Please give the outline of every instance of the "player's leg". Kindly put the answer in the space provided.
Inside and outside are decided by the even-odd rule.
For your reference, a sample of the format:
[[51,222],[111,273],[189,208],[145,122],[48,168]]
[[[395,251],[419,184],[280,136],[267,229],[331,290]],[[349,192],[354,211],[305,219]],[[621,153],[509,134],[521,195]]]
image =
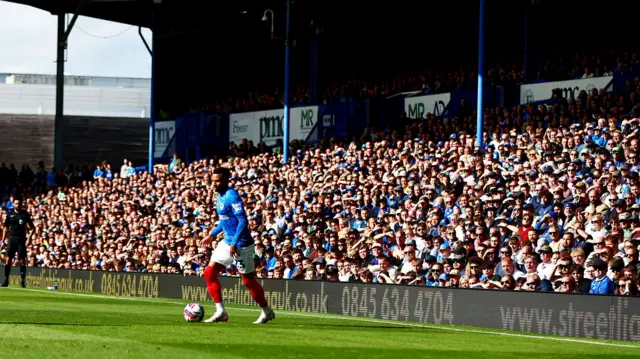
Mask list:
[[0,287],[8,287],[10,274],[13,260],[18,249],[16,241],[10,238],[8,242],[7,251],[7,257],[4,268],[5,280]]
[[220,242],[212,254],[211,260],[209,264],[203,271],[203,276],[207,285],[207,289],[214,302],[216,307],[216,311],[213,316],[204,322],[213,322],[228,321],[228,315],[224,306],[222,295],[222,287],[218,277],[218,275],[224,271],[227,266],[231,265],[233,260],[230,254],[229,246],[224,242]]
[[20,285],[22,288],[26,288],[26,262],[27,254],[26,241],[24,242],[20,242],[19,244],[18,253],[18,257],[20,265],[20,271],[21,281]]
[[253,245],[248,247],[239,249],[237,254],[236,265],[241,276],[243,285],[248,289],[252,297],[262,309],[262,312],[259,318],[253,324],[263,324],[275,319],[275,314],[269,305],[265,297],[264,290],[261,284],[257,281],[255,273],[255,265],[253,261],[253,256],[255,249]]
[[211,318],[204,321],[208,323],[213,322],[224,322],[228,321],[228,315],[224,306],[222,295],[222,287],[218,276],[226,268],[221,264],[212,261],[205,269],[203,273],[203,276],[207,285],[207,289],[214,302],[216,307],[216,311]]
[[255,271],[248,274],[241,274],[242,280],[243,285],[248,288],[249,291],[254,300],[259,304],[262,309],[262,311],[258,319],[253,324],[264,324],[270,321],[275,319],[275,313],[269,305],[265,297],[264,290],[260,283],[256,280]]
[[12,259],[11,257],[7,257],[6,261],[4,264],[4,272],[5,278],[4,282],[0,285],[2,287],[8,287],[9,279],[11,268],[11,263]]

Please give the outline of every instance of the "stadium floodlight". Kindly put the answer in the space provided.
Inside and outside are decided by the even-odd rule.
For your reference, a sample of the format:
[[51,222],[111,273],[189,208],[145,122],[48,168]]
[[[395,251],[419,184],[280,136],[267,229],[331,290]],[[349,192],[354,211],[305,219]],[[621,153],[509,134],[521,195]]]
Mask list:
[[[285,50],[285,67],[284,102],[284,117],[283,136],[282,140],[283,144],[283,163],[287,164],[289,155],[289,123],[290,107],[289,103],[290,81],[290,48],[289,43],[290,21],[290,10],[291,0],[286,0],[286,27],[284,40]],[[271,13],[271,40],[281,40],[281,38],[276,38],[274,35],[274,12],[270,9],[266,9],[263,14],[262,21],[268,21],[268,17],[267,14]]]
[[262,21],[268,21],[268,17],[267,14],[270,13],[271,15],[271,38],[274,39],[274,14],[272,10],[271,9],[267,9],[264,13],[262,19]]

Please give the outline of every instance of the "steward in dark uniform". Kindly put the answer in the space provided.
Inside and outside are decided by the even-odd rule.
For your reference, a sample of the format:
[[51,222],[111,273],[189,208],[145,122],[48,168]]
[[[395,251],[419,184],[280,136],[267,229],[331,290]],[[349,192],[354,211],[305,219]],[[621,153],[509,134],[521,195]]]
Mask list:
[[[21,201],[15,199],[13,209],[8,212],[4,223],[4,227],[2,235],[2,239],[5,241],[8,255],[4,270],[5,280],[1,287],[7,287],[8,285],[12,263],[17,253],[20,264],[21,285],[24,289],[25,285],[26,269],[27,247],[31,239],[27,237],[27,230],[33,231],[34,227],[30,214],[23,209]],[[9,235],[7,239],[7,232]]]

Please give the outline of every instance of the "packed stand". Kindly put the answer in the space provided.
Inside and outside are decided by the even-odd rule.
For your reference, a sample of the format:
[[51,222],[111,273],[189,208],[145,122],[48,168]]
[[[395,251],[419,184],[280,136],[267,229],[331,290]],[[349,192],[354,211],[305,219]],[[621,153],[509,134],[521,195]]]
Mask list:
[[[292,164],[281,165],[277,151],[245,141],[230,152],[230,157],[185,164],[176,156],[169,166],[156,166],[154,173],[136,172],[128,160],[120,169],[105,162],[95,169],[81,168],[46,171],[42,162],[34,172],[28,167],[0,166],[0,179],[6,198],[2,207],[11,209],[14,198],[24,197],[37,229],[29,251],[29,266],[118,271],[140,271],[200,275],[212,251],[198,244],[216,224],[215,194],[210,184],[212,169],[221,165],[233,168],[233,184],[243,195],[257,244],[255,258],[258,276],[302,280],[330,280],[473,288],[638,295],[638,243],[640,223],[639,103],[640,79],[629,83],[625,96],[595,91],[571,100],[557,98],[551,106],[519,106],[509,109],[486,109],[483,146],[475,147],[474,115],[470,113],[446,121],[432,116],[424,120],[402,118],[398,130],[366,129],[362,137],[349,142],[326,138],[313,149],[294,142]],[[234,267],[229,267],[226,275],[238,275]]]
[[[487,130],[482,147],[476,147],[473,133],[465,130],[474,116],[457,118],[435,127],[440,119],[408,120],[404,132],[366,130],[360,142],[347,143],[326,139],[316,148],[294,147],[290,165],[282,165],[277,154],[243,151],[243,157],[219,158],[184,165],[176,156],[169,166],[156,166],[153,174],[131,172],[128,166],[114,172],[108,164],[94,171],[91,178],[72,185],[47,181],[47,192],[25,201],[38,229],[28,253],[30,266],[117,271],[141,271],[200,275],[212,251],[197,245],[216,224],[215,194],[210,184],[212,170],[217,166],[229,166],[233,172],[232,185],[239,190],[244,200],[252,233],[257,243],[255,257],[258,277],[493,289],[638,295],[638,241],[640,237],[639,130],[638,98],[633,95],[619,96],[595,92],[589,95],[583,92],[576,100],[559,101],[551,107],[524,107],[485,111]],[[234,276],[238,273],[232,265],[225,275]],[[48,173],[44,178],[59,177]]]

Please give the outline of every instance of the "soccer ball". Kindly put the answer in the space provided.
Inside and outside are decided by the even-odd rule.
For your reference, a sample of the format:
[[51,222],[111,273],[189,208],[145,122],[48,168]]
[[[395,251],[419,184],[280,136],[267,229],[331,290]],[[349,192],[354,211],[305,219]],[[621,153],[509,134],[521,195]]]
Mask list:
[[189,322],[199,322],[203,320],[205,313],[204,308],[200,305],[196,303],[190,303],[184,308],[184,312],[183,312],[185,320]]

